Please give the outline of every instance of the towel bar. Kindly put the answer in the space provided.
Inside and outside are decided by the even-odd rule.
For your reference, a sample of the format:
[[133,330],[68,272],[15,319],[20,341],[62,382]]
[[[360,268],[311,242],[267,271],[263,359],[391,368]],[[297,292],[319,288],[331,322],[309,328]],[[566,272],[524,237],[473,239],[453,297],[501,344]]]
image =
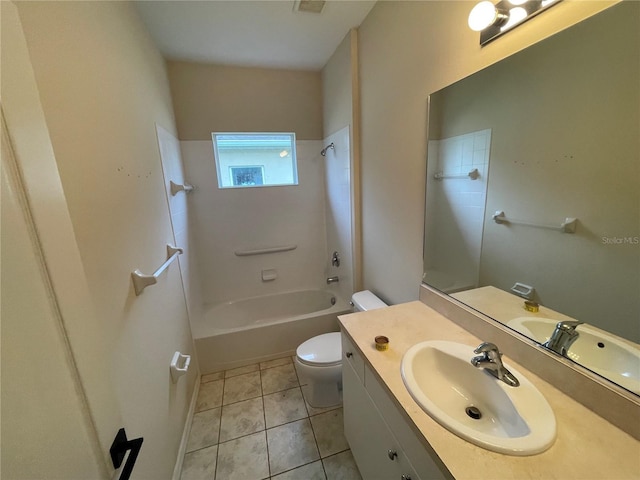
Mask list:
[[138,269],[132,272],[132,278],[136,295],[139,296],[146,287],[157,283],[158,276],[177,258],[177,256],[183,253],[183,249],[169,245],[167,245],[167,259],[156,271],[153,275],[145,275]]
[[496,211],[492,218],[498,224],[514,224],[554,230],[566,233],[576,233],[577,218],[567,217],[561,225],[548,225],[516,220],[508,219],[503,211]]
[[477,168],[472,170],[467,174],[453,175],[445,174],[441,171],[434,174],[434,179],[438,180],[447,179],[461,179],[468,178],[472,180],[479,178],[480,174]]

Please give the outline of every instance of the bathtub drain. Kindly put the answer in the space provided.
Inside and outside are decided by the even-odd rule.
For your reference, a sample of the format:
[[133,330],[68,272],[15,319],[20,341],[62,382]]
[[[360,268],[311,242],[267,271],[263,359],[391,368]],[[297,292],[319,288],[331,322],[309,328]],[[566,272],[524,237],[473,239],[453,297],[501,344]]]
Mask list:
[[330,300],[330,302],[332,306],[336,304],[336,297],[334,296],[332,296]]

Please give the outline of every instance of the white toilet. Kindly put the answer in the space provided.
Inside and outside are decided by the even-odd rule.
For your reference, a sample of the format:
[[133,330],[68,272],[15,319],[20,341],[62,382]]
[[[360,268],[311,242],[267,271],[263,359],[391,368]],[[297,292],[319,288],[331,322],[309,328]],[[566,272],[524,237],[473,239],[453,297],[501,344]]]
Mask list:
[[[295,361],[298,371],[308,385],[308,394],[307,401],[312,407],[321,408],[340,404],[342,400],[342,366],[341,337],[339,331],[316,336],[304,342],[297,348]],[[354,293],[352,297],[352,301],[355,311],[368,311],[388,306],[370,291],[366,291]]]

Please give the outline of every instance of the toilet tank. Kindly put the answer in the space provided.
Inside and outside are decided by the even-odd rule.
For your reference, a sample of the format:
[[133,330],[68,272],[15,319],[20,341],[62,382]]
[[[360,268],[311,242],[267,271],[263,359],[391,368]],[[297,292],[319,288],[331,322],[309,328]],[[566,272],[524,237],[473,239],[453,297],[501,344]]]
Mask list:
[[355,311],[365,311],[377,309],[382,308],[388,306],[388,305],[370,291],[367,290],[354,293],[351,299],[352,303],[354,307]]

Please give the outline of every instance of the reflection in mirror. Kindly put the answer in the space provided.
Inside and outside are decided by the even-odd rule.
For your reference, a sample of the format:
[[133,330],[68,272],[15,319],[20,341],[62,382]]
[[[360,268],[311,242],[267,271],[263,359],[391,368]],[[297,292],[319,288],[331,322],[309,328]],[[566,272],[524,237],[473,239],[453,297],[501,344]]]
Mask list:
[[[572,27],[430,96],[424,251],[424,281],[476,309],[520,331],[542,344],[548,341],[559,321],[584,321],[574,329],[579,334],[565,355],[638,395],[640,391],[640,223],[640,88],[640,2],[622,2]],[[537,313],[524,310],[524,297],[542,305]],[[560,226],[569,218],[577,218],[574,231]],[[502,210],[506,221],[495,221],[493,216]],[[474,181],[468,174],[476,168],[479,173]]]

